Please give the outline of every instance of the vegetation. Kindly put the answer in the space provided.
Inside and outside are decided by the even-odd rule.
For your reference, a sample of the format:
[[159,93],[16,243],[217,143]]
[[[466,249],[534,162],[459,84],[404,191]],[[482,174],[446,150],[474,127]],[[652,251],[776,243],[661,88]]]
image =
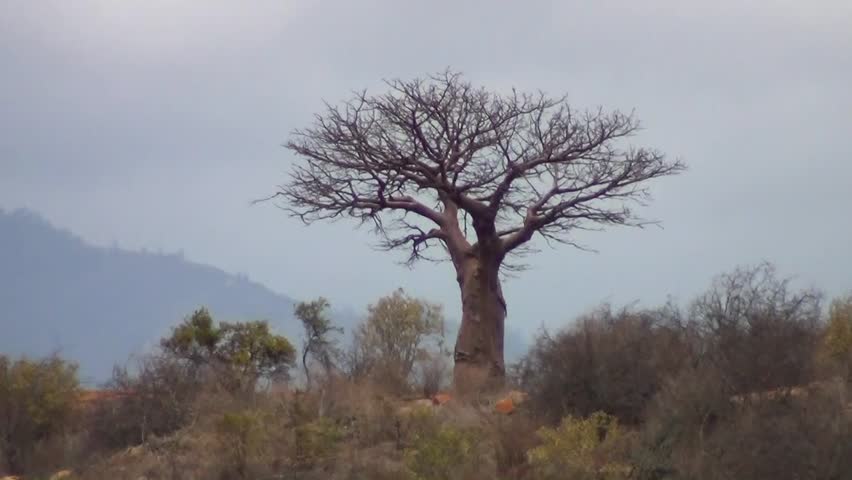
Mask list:
[[302,304],[299,311],[315,335],[304,344],[327,375],[313,375],[311,388],[287,374],[296,364],[296,349],[262,322],[218,323],[202,308],[179,324],[156,350],[131,369],[118,369],[104,391],[80,392],[74,367],[55,356],[40,360],[0,358],[0,443],[3,455],[0,472],[39,476],[69,467],[77,479],[253,478],[463,480],[508,479],[706,480],[795,478],[822,479],[844,478],[852,468],[852,387],[848,373],[850,297],[836,298],[824,312],[819,291],[796,288],[766,263],[720,275],[684,309],[674,304],[651,308],[601,306],[554,332],[543,332],[509,379],[516,391],[470,398],[452,393],[417,399],[421,371],[441,354],[442,308],[398,290],[370,305],[339,370],[323,362],[338,347],[329,336],[337,328],[323,317],[325,300]]
[[852,294],[843,298],[839,298],[833,301],[830,308],[824,339],[824,358],[835,368],[846,374],[847,378],[852,380]]
[[[441,355],[444,326],[444,319],[441,306],[409,296],[400,289],[369,306],[366,320],[356,329],[350,357],[350,372],[353,379],[371,378],[398,393],[408,390],[418,361],[426,369]],[[429,378],[440,383],[440,379]]]
[[480,439],[475,431],[461,429],[450,425],[444,425],[434,430],[421,433],[414,439],[413,446],[406,452],[405,463],[415,479],[420,480],[459,480],[477,477],[483,466],[480,462],[484,461],[476,450]]
[[529,460],[538,478],[624,478],[626,469],[623,464],[614,463],[617,447],[623,436],[616,418],[601,412],[596,412],[586,418],[564,417],[557,428],[542,427],[538,434],[541,440],[541,444],[529,451]]
[[333,369],[336,359],[341,356],[336,340],[330,336],[335,333],[343,333],[343,329],[333,325],[326,312],[330,305],[326,299],[320,298],[311,302],[303,302],[296,305],[295,314],[303,325],[305,338],[302,351],[302,364],[307,384],[307,389],[311,389],[311,377],[307,359],[312,358],[320,363],[327,374]]
[[196,312],[173,330],[172,335],[161,342],[162,346],[166,353],[191,365],[196,375],[211,375],[218,380],[228,389],[234,391],[250,391],[255,387],[258,380],[265,379],[271,381],[286,378],[295,360],[296,350],[285,337],[271,333],[267,321],[257,321],[231,323],[223,322],[217,326],[208,311],[202,308]]
[[22,473],[25,469],[32,468],[33,450],[40,444],[54,435],[62,434],[70,428],[79,391],[76,366],[54,356],[39,360],[21,358],[16,360],[0,355],[0,452],[6,468],[10,473]]
[[121,448],[144,443],[151,437],[167,435],[190,423],[194,414],[195,401],[204,386],[203,381],[194,375],[193,367],[168,355],[148,355],[138,361],[134,372],[124,368],[116,368],[107,386],[109,391],[117,394],[117,398],[95,404],[90,414],[90,435],[92,443],[102,448]]

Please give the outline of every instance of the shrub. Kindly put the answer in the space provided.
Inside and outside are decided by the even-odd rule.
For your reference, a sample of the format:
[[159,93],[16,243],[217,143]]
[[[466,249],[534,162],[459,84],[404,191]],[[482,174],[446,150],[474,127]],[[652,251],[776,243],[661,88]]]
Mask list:
[[677,312],[671,309],[636,311],[625,309],[615,312],[606,304],[596,311],[581,318],[575,326],[552,335],[545,332],[537,338],[533,346],[518,368],[518,380],[522,389],[529,393],[532,409],[550,421],[556,422],[565,415],[587,416],[599,410],[615,415],[624,423],[637,424],[647,404],[659,388],[664,378],[677,372],[689,356],[689,348],[682,329],[677,323]]
[[837,370],[848,379],[852,381],[852,293],[844,298],[835,299],[832,303],[829,312],[829,317],[821,350],[820,355],[825,361],[830,362],[832,369]]
[[111,449],[144,443],[148,437],[166,435],[186,425],[192,419],[194,402],[202,387],[199,380],[193,376],[187,365],[166,356],[151,355],[143,358],[138,364],[137,371],[132,373],[125,368],[116,368],[108,385],[109,390],[114,394],[114,398],[96,403],[88,418],[90,436],[95,446]]
[[473,478],[481,478],[483,467],[479,453],[476,448],[477,438],[475,431],[457,428],[445,425],[431,431],[428,430],[416,436],[412,447],[405,452],[405,464],[416,480],[465,480]]
[[0,419],[0,459],[11,474],[24,473],[28,466],[35,447],[55,435],[65,433],[70,427],[75,414],[80,392],[76,365],[65,361],[56,355],[39,360],[23,358],[14,361],[5,356],[0,355]]
[[618,448],[624,435],[619,426],[616,418],[601,412],[596,412],[586,418],[565,417],[557,428],[543,427],[538,433],[542,444],[529,451],[529,461],[537,478],[546,479],[569,478],[604,478],[608,479],[625,478],[628,472],[624,463],[619,462]]
[[536,426],[528,416],[521,414],[515,414],[507,416],[498,415],[491,424],[488,433],[494,444],[494,455],[498,474],[502,475],[506,478],[520,478],[528,468],[528,451],[539,444]]
[[418,359],[415,373],[423,395],[426,399],[440,392],[440,390],[449,384],[449,377],[452,370],[448,362],[446,353],[439,349],[434,352],[426,352]]
[[223,463],[223,474],[228,478],[248,478],[252,470],[252,461],[257,457],[264,442],[264,436],[263,427],[265,418],[261,412],[253,411],[244,411],[242,412],[224,414],[218,424],[219,439],[221,446],[221,459]]
[[632,455],[635,478],[642,480],[685,479],[699,478],[710,480],[737,478],[841,478],[852,469],[852,458],[848,454],[852,445],[852,420],[847,409],[848,397],[845,385],[837,384],[814,387],[797,396],[789,395],[762,396],[743,402],[732,402],[725,390],[722,378],[710,372],[695,371],[692,375],[679,378],[661,392],[642,429],[639,442]]
[[643,480],[656,480],[666,478],[684,478],[673,474],[683,469],[682,463],[687,463],[700,456],[693,453],[701,450],[702,443],[721,425],[732,420],[736,414],[735,405],[731,400],[730,393],[718,371],[706,366],[683,369],[677,376],[666,381],[645,414],[646,419],[631,455],[636,478]]
[[297,427],[294,432],[295,462],[296,466],[303,469],[312,467],[330,462],[338,451],[340,444],[344,437],[343,431],[332,419],[325,417]]
[[690,323],[701,335],[703,360],[710,363],[717,369],[734,393],[738,394],[804,384],[811,380],[820,332],[821,294],[813,290],[793,290],[788,279],[779,278],[772,264],[764,263],[753,267],[740,268],[716,278],[708,291],[693,302],[690,314]]

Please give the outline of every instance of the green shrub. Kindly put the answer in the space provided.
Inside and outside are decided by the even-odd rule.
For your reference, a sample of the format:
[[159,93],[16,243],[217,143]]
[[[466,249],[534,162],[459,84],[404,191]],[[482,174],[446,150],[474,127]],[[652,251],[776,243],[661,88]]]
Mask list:
[[624,435],[617,422],[616,418],[601,412],[596,412],[586,418],[565,417],[557,428],[543,427],[537,432],[542,444],[529,451],[529,461],[537,478],[591,478],[610,479],[625,478],[627,471],[623,464],[617,463],[617,448]]
[[332,420],[325,417],[296,427],[294,432],[295,458],[296,465],[302,468],[309,468],[332,459],[337,452],[344,437],[343,430]]
[[412,447],[405,452],[405,462],[407,467],[412,473],[414,478],[418,480],[441,480],[470,479],[476,475],[479,465],[479,456],[476,450],[477,437],[474,431],[460,429],[445,425],[433,430],[428,430],[416,437]]

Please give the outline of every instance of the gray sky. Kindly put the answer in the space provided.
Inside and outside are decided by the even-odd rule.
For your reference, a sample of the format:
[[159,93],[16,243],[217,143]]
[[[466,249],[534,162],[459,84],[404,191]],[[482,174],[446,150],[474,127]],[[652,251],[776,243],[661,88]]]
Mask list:
[[271,192],[285,177],[292,156],[280,146],[293,128],[305,126],[324,100],[339,101],[352,89],[378,87],[382,77],[408,78],[452,67],[483,86],[566,93],[577,107],[635,108],[646,129],[635,142],[654,146],[688,162],[688,173],[656,182],[654,203],[642,213],[664,221],[664,229],[614,230],[581,236],[598,254],[558,247],[531,258],[532,269],[506,284],[510,323],[529,332],[543,323],[556,325],[602,301],[660,303],[670,293],[684,301],[706,286],[714,274],[764,259],[776,262],[780,270],[836,295],[852,288],[852,32],[852,2],[845,0],[802,1],[612,1],[506,2],[491,0],[446,2],[135,0],[0,0],[0,208],[29,207],[96,244],[185,252],[188,258],[245,274],[297,299],[323,295],[356,309],[398,286],[446,304],[451,316],[460,305],[450,265],[422,265],[411,271],[394,263],[405,255],[373,252],[369,231],[354,231],[352,222],[304,227],[269,205],[251,207],[248,202]]

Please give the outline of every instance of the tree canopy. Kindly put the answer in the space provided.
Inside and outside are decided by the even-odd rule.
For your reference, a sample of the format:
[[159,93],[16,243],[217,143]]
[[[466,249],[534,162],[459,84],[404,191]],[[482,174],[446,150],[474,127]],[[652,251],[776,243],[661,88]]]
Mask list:
[[212,369],[218,373],[229,373],[233,388],[252,388],[258,379],[273,379],[286,377],[295,360],[296,350],[285,337],[271,333],[268,321],[238,322],[234,323],[222,322],[217,326],[208,311],[202,307],[174,329],[171,336],[162,340],[161,345],[166,352],[190,362],[200,368],[204,367]]
[[283,208],[307,222],[350,216],[374,226],[386,248],[410,247],[410,261],[417,260],[436,240],[470,251],[470,234],[492,233],[500,256],[515,251],[538,233],[542,238],[573,244],[572,230],[607,225],[640,225],[644,223],[628,206],[648,198],[647,180],[680,172],[685,166],[678,161],[670,162],[656,149],[630,146],[623,143],[641,128],[635,115],[603,110],[579,111],[568,104],[566,97],[552,98],[543,93],[496,93],[469,84],[458,73],[447,71],[424,79],[387,81],[388,93],[373,96],[362,90],[340,106],[329,105],[310,128],[297,131],[287,147],[305,161],[294,166],[290,181],[276,193],[287,201]]

